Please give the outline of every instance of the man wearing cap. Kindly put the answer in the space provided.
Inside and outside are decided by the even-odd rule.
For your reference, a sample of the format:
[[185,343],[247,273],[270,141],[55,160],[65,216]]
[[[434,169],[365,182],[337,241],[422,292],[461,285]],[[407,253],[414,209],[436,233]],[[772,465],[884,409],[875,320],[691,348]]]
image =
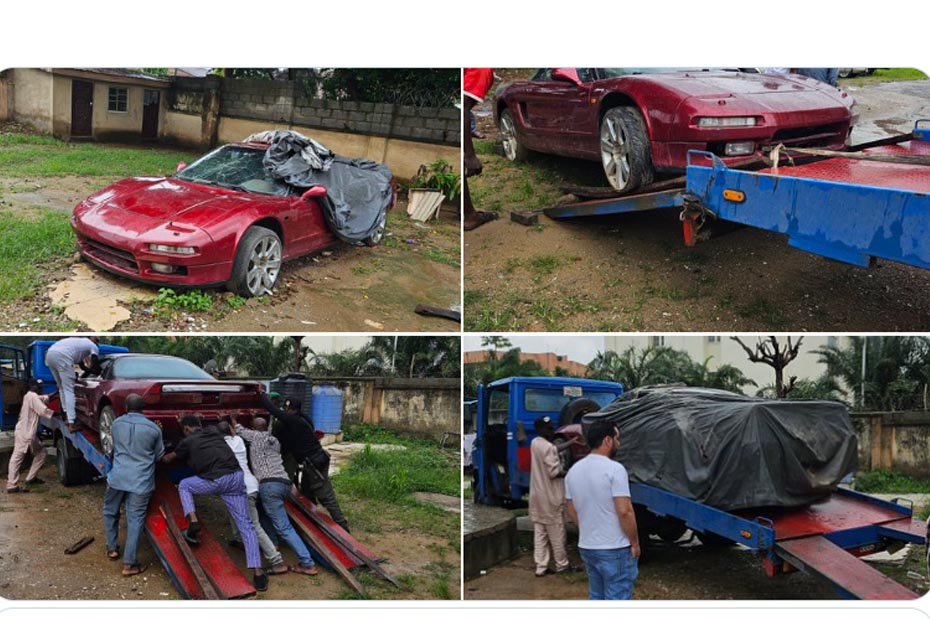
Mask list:
[[70,431],[74,433],[76,415],[74,389],[75,381],[75,365],[79,365],[81,369],[93,373],[99,372],[99,353],[97,337],[70,337],[59,340],[47,349],[45,361],[55,380],[58,388],[61,407],[65,414]]
[[534,425],[537,435],[530,444],[531,462],[529,505],[529,515],[534,525],[534,549],[535,573],[538,578],[549,572],[550,551],[555,564],[555,572],[562,572],[571,569],[566,550],[565,522],[563,509],[565,500],[563,471],[557,447],[552,442],[555,432],[552,420],[546,415],[535,420]]
[[9,460],[8,479],[6,489],[8,493],[27,492],[29,488],[19,485],[19,471],[26,454],[31,451],[33,458],[32,463],[25,480],[26,484],[43,482],[37,475],[45,461],[46,455],[45,448],[37,436],[39,417],[51,418],[54,412],[45,405],[49,397],[39,395],[41,387],[41,381],[32,381],[30,385],[30,389],[24,397],[18,420],[14,432],[14,448]]

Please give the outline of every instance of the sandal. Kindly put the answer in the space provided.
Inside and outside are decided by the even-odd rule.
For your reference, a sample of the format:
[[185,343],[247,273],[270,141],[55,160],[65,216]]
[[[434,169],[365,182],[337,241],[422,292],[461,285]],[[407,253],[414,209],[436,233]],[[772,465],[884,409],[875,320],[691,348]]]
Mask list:
[[298,565],[296,566],[291,566],[290,570],[295,573],[313,576],[314,575],[318,575],[320,571],[319,570],[316,565],[306,567]]
[[115,549],[107,549],[107,558],[112,561],[118,560],[120,557],[120,548],[116,547]]
[[271,575],[278,575],[285,574],[290,572],[290,567],[282,563],[270,567],[270,569],[266,570],[266,574]]
[[147,570],[148,566],[143,566],[139,564],[135,564],[130,566],[125,566],[122,570],[122,576],[127,577],[135,576],[143,573]]
[[499,214],[495,212],[485,211],[475,211],[476,219],[470,222],[466,220],[463,224],[464,231],[471,231],[487,223],[499,219]]

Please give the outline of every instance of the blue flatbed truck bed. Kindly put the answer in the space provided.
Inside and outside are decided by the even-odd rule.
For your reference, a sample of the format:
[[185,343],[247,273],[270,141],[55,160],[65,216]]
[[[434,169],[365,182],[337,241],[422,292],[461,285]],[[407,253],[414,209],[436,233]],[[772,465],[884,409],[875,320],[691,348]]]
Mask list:
[[926,269],[930,266],[930,119],[918,119],[908,141],[860,149],[853,153],[839,152],[807,157],[796,165],[786,163],[767,169],[752,171],[729,168],[711,153],[689,152],[684,188],[586,201],[544,209],[546,216],[559,219],[669,208],[680,210],[685,245],[695,245],[698,231],[706,221],[716,219],[785,234],[791,247],[858,266],[872,266],[879,258]]

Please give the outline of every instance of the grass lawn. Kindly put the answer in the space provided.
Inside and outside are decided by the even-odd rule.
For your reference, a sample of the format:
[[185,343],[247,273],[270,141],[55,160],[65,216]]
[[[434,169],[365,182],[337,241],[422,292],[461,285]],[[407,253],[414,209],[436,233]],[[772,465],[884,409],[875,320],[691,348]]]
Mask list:
[[7,177],[32,176],[44,177],[73,175],[78,176],[122,177],[141,175],[160,175],[173,173],[179,161],[192,161],[196,156],[190,152],[160,148],[106,144],[64,142],[48,136],[7,133],[0,133],[0,168]]
[[[132,147],[86,143],[67,143],[48,136],[0,132],[0,169],[5,178],[56,177],[75,176],[100,178],[100,187],[116,179],[136,175],[154,175],[172,173],[178,161],[194,159],[190,152],[148,147]],[[12,209],[4,205],[0,194],[0,303],[31,297],[44,282],[42,270],[71,255],[75,250],[68,213],[43,209]]]
[[857,86],[862,86],[884,82],[903,81],[924,80],[928,78],[926,74],[919,70],[911,68],[888,68],[884,69],[875,69],[872,75],[863,75],[847,78],[842,78],[838,81],[840,86],[848,85]]
[[75,251],[74,240],[69,221],[69,214],[63,212],[34,210],[26,214],[16,213],[0,208],[0,303],[30,297],[45,282],[39,264],[45,265],[68,256]]
[[[431,537],[440,541],[428,546],[437,557],[427,565],[425,575],[394,575],[406,590],[437,599],[452,599],[452,586],[459,580],[460,516],[413,498],[413,492],[431,492],[456,497],[460,495],[459,455],[457,450],[441,450],[437,443],[398,435],[373,425],[359,425],[345,430],[344,441],[372,444],[389,444],[403,446],[403,450],[375,450],[369,446],[351,457],[347,465],[331,480],[353,529],[379,534],[398,533],[429,533]],[[390,594],[390,587],[376,580],[365,583],[370,597],[377,598]],[[346,591],[346,598],[354,598],[355,593]]]

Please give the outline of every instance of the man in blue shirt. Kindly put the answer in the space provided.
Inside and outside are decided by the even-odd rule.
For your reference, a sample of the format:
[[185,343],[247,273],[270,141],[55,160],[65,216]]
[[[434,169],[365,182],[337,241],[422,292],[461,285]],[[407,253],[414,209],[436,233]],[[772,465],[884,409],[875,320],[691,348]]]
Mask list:
[[123,561],[122,576],[138,575],[146,569],[137,562],[138,545],[149,501],[155,486],[155,464],[165,454],[161,429],[153,422],[142,415],[143,398],[136,394],[130,394],[126,399],[127,414],[116,418],[111,427],[114,446],[112,467],[107,476],[107,487],[104,498],[103,515],[107,541],[107,555],[110,560],[116,560],[120,557],[118,541],[120,513],[120,507],[125,503],[126,507],[127,531]]

